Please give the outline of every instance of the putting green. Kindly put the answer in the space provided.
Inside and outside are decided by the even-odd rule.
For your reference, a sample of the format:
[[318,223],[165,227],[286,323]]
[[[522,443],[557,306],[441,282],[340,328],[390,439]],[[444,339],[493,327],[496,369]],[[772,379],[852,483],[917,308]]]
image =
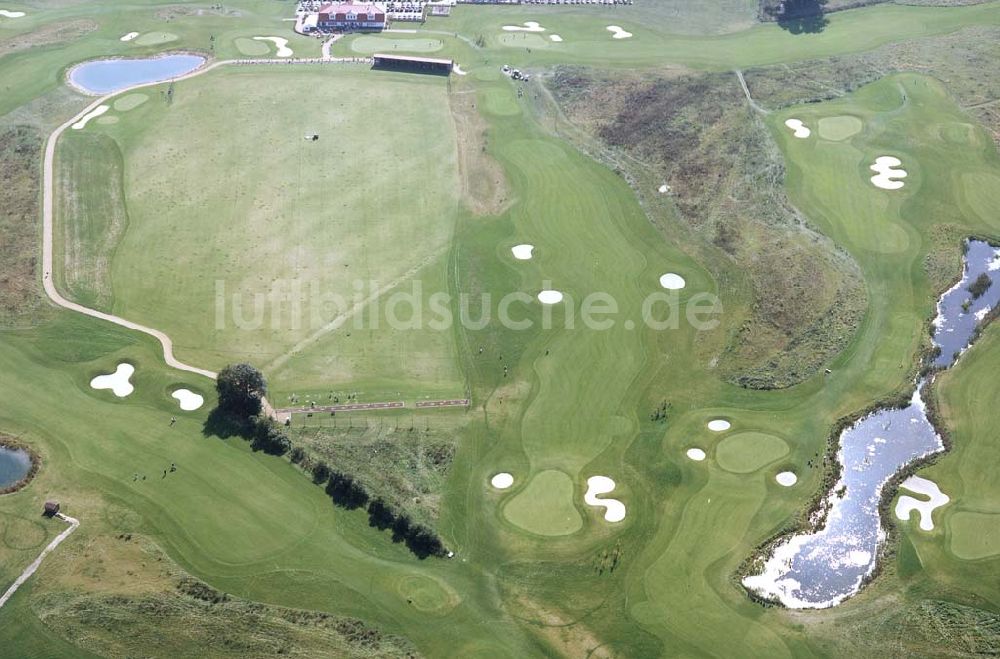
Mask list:
[[789,448],[786,442],[778,437],[758,432],[741,432],[727,437],[720,442],[716,450],[716,460],[723,469],[735,473],[749,473],[757,470],[783,457],[789,453]]
[[415,53],[431,53],[443,49],[443,42],[437,39],[425,39],[391,38],[371,36],[360,36],[352,41],[350,45],[352,51],[360,54],[389,53],[396,51]]
[[939,126],[939,131],[941,138],[948,142],[956,144],[966,144],[975,142],[975,129],[972,124],[961,122],[949,122]]
[[964,199],[976,214],[995,228],[1000,228],[1000,215],[995,211],[1000,205],[1000,176],[986,171],[978,171],[962,174],[962,182],[964,190]]
[[457,594],[451,592],[436,580],[430,577],[419,575],[409,575],[398,579],[396,585],[397,592],[413,607],[423,612],[436,612],[453,608],[460,600]]
[[268,54],[271,49],[269,42],[256,40],[244,37],[241,37],[234,40],[234,44],[241,54],[248,56],[260,56]]
[[517,104],[516,100],[503,90],[493,88],[485,91],[478,95],[481,112],[492,115],[501,116],[511,116],[519,114],[521,110]]
[[178,35],[167,32],[156,31],[143,34],[135,39],[133,43],[143,46],[149,46],[158,45],[174,41],[178,39]]
[[992,513],[963,512],[953,514],[948,523],[950,534],[949,548],[956,557],[966,560],[975,560],[1000,555],[1000,514]]
[[573,504],[575,489],[573,481],[566,473],[556,470],[547,470],[539,473],[529,482],[528,486],[508,502],[503,509],[503,513],[507,520],[523,529],[535,534],[549,536],[568,535],[582,528],[582,518]]
[[523,48],[542,49],[549,48],[553,43],[547,35],[537,33],[517,32],[505,33],[498,39],[501,45],[513,48]]
[[141,93],[133,93],[114,100],[113,107],[116,111],[125,112],[133,109],[148,101],[149,97],[147,94]]
[[97,124],[107,125],[111,125],[119,123],[119,117],[115,116],[105,116],[97,119]]
[[818,123],[818,128],[820,136],[824,139],[835,141],[839,141],[844,140],[856,134],[862,130],[863,124],[859,118],[849,115],[841,115],[839,116],[825,117],[820,119]]

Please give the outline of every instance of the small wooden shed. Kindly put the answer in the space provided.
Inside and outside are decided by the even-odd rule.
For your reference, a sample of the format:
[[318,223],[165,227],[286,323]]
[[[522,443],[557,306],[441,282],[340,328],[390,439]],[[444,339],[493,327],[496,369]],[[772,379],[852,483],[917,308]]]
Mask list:
[[56,501],[46,501],[44,505],[44,514],[50,517],[56,515],[60,510],[60,504]]

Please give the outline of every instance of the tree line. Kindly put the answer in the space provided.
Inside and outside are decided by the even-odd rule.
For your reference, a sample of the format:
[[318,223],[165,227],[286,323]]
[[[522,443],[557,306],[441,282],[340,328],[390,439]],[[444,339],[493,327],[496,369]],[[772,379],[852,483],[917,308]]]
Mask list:
[[422,559],[432,556],[442,557],[448,553],[443,543],[434,531],[414,522],[406,513],[397,510],[382,498],[372,497],[362,483],[352,476],[333,469],[324,462],[314,460],[300,447],[294,445],[281,425],[272,418],[262,414],[262,400],[266,395],[266,382],[262,374],[250,364],[227,365],[219,374],[216,385],[219,403],[206,425],[206,432],[223,436],[239,435],[250,441],[253,450],[277,456],[288,456],[291,462],[310,475],[314,483],[323,487],[334,504],[347,510],[366,509],[371,527],[384,531],[390,531],[394,543],[402,542],[413,554]]

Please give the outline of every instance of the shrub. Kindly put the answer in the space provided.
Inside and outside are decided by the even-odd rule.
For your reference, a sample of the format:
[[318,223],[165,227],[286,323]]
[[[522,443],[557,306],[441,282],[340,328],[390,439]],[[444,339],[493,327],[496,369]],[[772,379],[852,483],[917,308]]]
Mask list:
[[314,483],[319,484],[328,481],[332,472],[330,468],[324,462],[316,462],[311,469]]
[[971,293],[973,300],[977,299],[986,293],[992,284],[992,281],[988,274],[982,272],[966,289]]
[[243,363],[227,366],[219,373],[216,385],[219,402],[219,408],[228,414],[247,418],[257,416],[262,408],[261,400],[266,394],[266,382],[259,370],[249,364]]

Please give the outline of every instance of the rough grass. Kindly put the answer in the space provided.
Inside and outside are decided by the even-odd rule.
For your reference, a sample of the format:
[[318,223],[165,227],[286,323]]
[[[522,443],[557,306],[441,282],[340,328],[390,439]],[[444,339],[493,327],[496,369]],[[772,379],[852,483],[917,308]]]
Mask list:
[[85,35],[98,29],[98,23],[88,19],[78,19],[48,24],[38,29],[21,34],[8,39],[0,40],[0,55],[12,54],[21,51],[44,47],[57,44],[61,44],[79,39]]
[[[696,238],[722,251],[749,280],[754,296],[746,317],[733,337],[720,368],[732,382],[754,388],[790,387],[814,374],[847,344],[861,319],[866,299],[857,267],[836,248],[807,227],[783,194],[784,170],[780,155],[762,122],[746,109],[742,93],[734,76],[720,74],[640,80],[607,76],[576,70],[560,70],[551,85],[569,116],[594,132],[605,143],[631,156],[622,166],[649,170],[649,178],[661,177],[670,187],[671,201]],[[606,102],[593,103],[594,96]]]
[[54,205],[61,220],[58,245],[54,258],[63,264],[56,274],[63,294],[86,306],[109,312],[114,301],[111,280],[111,265],[115,250],[128,227],[128,218],[122,181],[123,159],[116,142],[104,134],[70,130],[62,139],[56,177],[57,198]]
[[403,638],[385,634],[357,619],[250,602],[225,594],[186,574],[154,545],[138,535],[120,534],[92,538],[78,551],[62,552],[60,564],[47,571],[43,591],[32,598],[31,609],[46,626],[81,650],[109,657],[139,656],[162,657],[205,655],[220,657],[417,657],[415,649]]
[[40,218],[39,195],[41,175],[39,162],[42,144],[41,136],[32,128],[22,126],[0,130],[0,327],[26,327],[40,322],[46,315],[46,307],[41,289],[38,269],[40,232]]
[[372,498],[382,498],[398,510],[408,513],[415,522],[433,527],[438,520],[445,481],[463,434],[461,413],[442,411],[437,414],[379,416],[372,419],[360,413],[345,413],[337,417],[316,413],[311,419],[298,414],[292,434],[295,445],[304,447],[314,460],[323,461],[333,469],[350,475],[360,481]]
[[917,71],[931,75],[944,82],[959,104],[980,121],[1000,145],[1000,72],[994,64],[1000,56],[1000,28],[979,26],[967,28],[953,34],[900,42],[864,53],[803,61],[774,67],[755,68],[744,73],[755,100],[768,107],[775,108],[836,98],[892,72]]
[[450,107],[456,130],[456,137],[464,203],[469,210],[478,215],[499,215],[510,202],[510,188],[503,171],[498,162],[488,154],[488,127],[476,107],[476,97],[469,88],[458,91],[452,90],[449,96]]

